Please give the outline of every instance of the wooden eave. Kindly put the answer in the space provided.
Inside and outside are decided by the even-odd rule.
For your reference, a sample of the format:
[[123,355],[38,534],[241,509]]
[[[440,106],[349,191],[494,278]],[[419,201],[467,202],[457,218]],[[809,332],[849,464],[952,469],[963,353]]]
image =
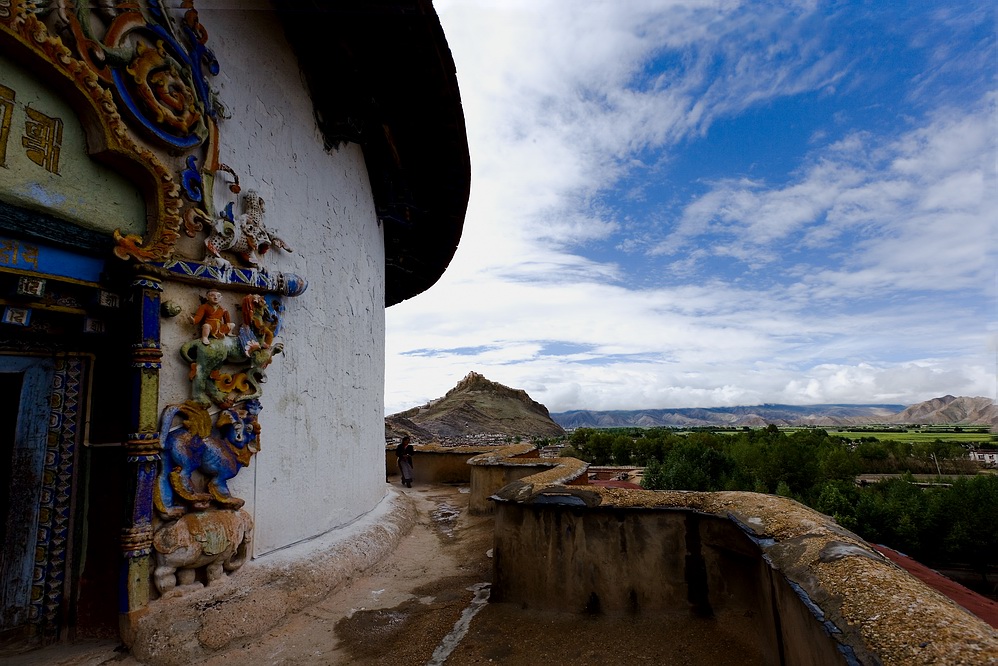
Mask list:
[[358,142],[363,148],[379,221],[384,225],[386,262],[386,306],[393,305],[425,291],[440,278],[455,253],[462,232],[470,191],[470,156],[454,62],[438,18],[429,0],[287,0],[275,4],[310,88],[317,120],[329,150],[345,142]]

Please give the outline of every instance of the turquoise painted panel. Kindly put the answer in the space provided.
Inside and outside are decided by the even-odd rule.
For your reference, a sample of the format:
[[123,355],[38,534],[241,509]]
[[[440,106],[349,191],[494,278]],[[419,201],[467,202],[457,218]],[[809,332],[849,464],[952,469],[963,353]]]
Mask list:
[[100,275],[104,266],[104,261],[97,258],[80,255],[61,249],[37,243],[0,236],[0,270],[7,269],[75,279],[96,284],[100,283]]

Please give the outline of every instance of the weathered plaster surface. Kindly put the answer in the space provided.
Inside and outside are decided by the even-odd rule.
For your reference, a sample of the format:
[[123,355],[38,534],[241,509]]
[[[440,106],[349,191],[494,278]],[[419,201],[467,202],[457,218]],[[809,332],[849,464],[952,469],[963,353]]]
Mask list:
[[[12,117],[6,145],[6,167],[0,167],[0,200],[13,205],[62,217],[86,228],[110,234],[117,228],[126,233],[141,234],[145,231],[146,211],[142,197],[136,188],[124,177],[96,162],[88,156],[82,127],[71,107],[53,92],[49,90],[33,75],[0,54],[0,85],[12,89],[15,94]],[[21,142],[25,134],[25,109],[30,108],[62,121],[62,138],[58,162],[58,173],[53,173],[29,159]]]
[[[212,81],[232,118],[220,122],[220,161],[234,168],[244,191],[255,188],[266,202],[265,224],[294,248],[293,254],[274,250],[267,255],[268,270],[296,273],[310,282],[304,295],[286,299],[281,337],[286,347],[269,368],[263,398],[261,451],[230,485],[234,495],[243,498],[256,523],[254,550],[257,557],[348,523],[377,505],[385,493],[383,465],[384,305],[384,250],[361,149],[352,143],[326,153],[296,61],[273,12],[235,7],[229,3],[201,2],[198,11],[222,70]],[[200,289],[175,284],[167,287],[164,298],[182,305],[182,314],[163,323],[162,405],[189,398],[188,369],[175,350],[195,334],[188,318],[197,306]],[[200,239],[182,239],[178,255],[200,260],[204,250]],[[225,292],[223,303],[237,320],[239,293]]]
[[[829,518],[787,498],[746,492],[696,492],[632,490],[565,484],[564,478],[584,479],[584,466],[566,464],[514,482],[496,492],[497,509],[493,595],[497,600],[579,612],[597,598],[601,612],[633,612],[643,607],[685,607],[697,605],[689,590],[698,584],[690,579],[691,556],[702,561],[702,601],[721,611],[768,613],[773,617],[760,619],[760,635],[781,636],[780,650],[789,663],[835,663],[849,653],[861,663],[906,664],[998,664],[998,635],[989,625],[905,572]],[[501,451],[477,462],[481,466],[510,464]]]

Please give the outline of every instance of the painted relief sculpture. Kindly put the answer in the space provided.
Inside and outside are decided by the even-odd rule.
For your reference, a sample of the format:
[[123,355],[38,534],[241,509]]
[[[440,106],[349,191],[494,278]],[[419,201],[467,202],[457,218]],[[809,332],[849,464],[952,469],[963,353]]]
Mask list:
[[207,45],[208,35],[191,0],[165,5],[160,2],[39,3],[32,0],[3,0],[0,4],[0,49],[34,71],[43,72],[54,88],[74,91],[65,98],[71,100],[85,127],[89,151],[127,172],[144,193],[150,226],[143,235],[115,233],[115,253],[123,259],[151,262],[169,260],[178,239],[185,208],[199,205],[200,175],[190,178],[186,168],[189,164],[214,165],[216,158],[217,118],[222,117],[221,107],[207,79],[220,71],[218,62]]
[[153,539],[153,548],[155,552],[154,583],[162,597],[167,598],[181,594],[187,589],[201,587],[201,583],[197,582],[197,569],[205,566],[205,576],[208,586],[224,580],[224,572],[233,572],[244,564],[250,552],[253,532],[252,520],[247,512],[239,509],[191,513],[167,524],[156,532]]
[[[232,495],[227,485],[260,449],[260,429],[257,417],[261,410],[260,401],[252,399],[218,412],[214,419],[205,407],[193,401],[169,406],[164,412],[161,423],[162,462],[154,492],[154,504],[159,515],[166,520],[154,533],[152,543],[155,559],[154,584],[163,598],[182,594],[184,590],[202,586],[197,580],[197,570],[204,568],[204,577],[209,585],[223,581],[225,571],[230,573],[241,567],[248,557],[252,541],[253,520],[243,509],[244,501]],[[178,416],[183,418],[181,428],[169,430]]]
[[[160,514],[167,518],[179,518],[188,510],[203,511],[215,506],[227,509],[239,509],[245,504],[243,500],[232,496],[227,485],[260,449],[259,426],[257,418],[261,408],[258,400],[247,400],[240,408],[232,407],[218,413],[213,424],[211,416],[204,407],[191,401],[178,405],[171,405],[164,412],[161,423],[162,467],[155,494],[155,505]],[[182,426],[171,432],[170,428],[178,415],[184,418]]]
[[[228,313],[219,303],[221,294],[210,295],[214,315],[201,312],[207,304],[203,304],[192,318],[199,337],[182,345],[180,352],[182,357],[190,366],[189,376],[192,382],[192,397],[195,402],[206,407],[214,404],[226,408],[238,401],[259,398],[262,394],[262,385],[266,380],[266,370],[274,356],[283,352],[284,344],[274,339],[279,326],[278,314],[264,295],[252,294],[243,298],[241,310],[243,320],[237,335],[231,335],[233,325],[227,321]],[[205,317],[215,316],[215,323],[204,323]],[[225,372],[225,366],[233,366],[230,372]]]
[[205,187],[200,206],[189,208],[184,215],[183,233],[194,239],[201,233],[205,234],[203,260],[173,259],[157,264],[167,271],[183,279],[193,278],[250,288],[256,291],[295,297],[307,290],[307,281],[296,273],[270,272],[264,264],[266,255],[274,248],[293,253],[293,248],[264,223],[265,204],[263,198],[252,189],[243,195],[238,176],[229,165],[219,164],[217,170],[201,173],[192,166],[185,173]]
[[208,345],[212,338],[221,338],[232,334],[235,324],[231,322],[229,312],[220,305],[221,297],[221,292],[215,289],[211,289],[206,294],[202,304],[191,318],[192,323],[200,328],[202,344]]
[[[297,274],[267,271],[262,262],[273,247],[290,252],[292,248],[264,223],[264,201],[253,191],[241,197],[236,172],[219,161],[219,122],[227,116],[209,82],[220,70],[192,0],[160,1],[39,2],[35,0],[0,0],[0,53],[42,80],[71,106],[83,127],[88,154],[127,177],[143,195],[147,225],[141,233],[114,231],[114,254],[138,268],[134,284],[142,325],[133,343],[134,393],[134,431],[128,435],[128,462],[135,490],[127,505],[128,524],[122,540],[125,613],[139,612],[149,601],[152,584],[165,596],[194,581],[200,567],[211,584],[242,564],[251,544],[252,520],[227,485],[260,448],[259,403],[267,366],[284,348],[279,338],[283,297],[304,293],[308,283]],[[162,410],[158,396],[162,358],[160,314],[178,324],[188,323],[177,302],[160,302],[164,281],[192,284],[208,292],[204,306],[187,314],[196,331],[179,352],[190,368],[191,400]],[[63,122],[33,108],[26,111],[25,153],[37,166],[58,174]],[[6,121],[15,102],[14,92],[0,81],[0,147],[7,144]],[[194,239],[200,232],[205,240],[203,255],[199,243],[183,242],[182,251],[193,249],[199,256],[177,256],[183,233]],[[231,288],[240,293],[241,302],[222,303]],[[242,313],[241,326],[234,326],[232,315]]]
[[269,349],[273,344],[279,317],[269,306],[264,296],[257,294],[252,294],[242,298],[242,316],[244,324],[255,337],[262,349]]
[[[209,80],[220,72],[220,66],[208,43],[208,35],[191,0],[178,1],[40,3],[34,0],[0,0],[0,50],[34,71],[43,72],[56,90],[65,90],[86,130],[89,151],[127,175],[144,194],[148,224],[144,234],[114,232],[115,254],[122,259],[151,264],[178,277],[195,277],[226,284],[234,283],[293,296],[307,288],[304,279],[290,273],[267,277],[260,263],[271,247],[292,248],[263,224],[263,199],[251,192],[244,197],[242,214],[234,214],[231,207],[217,205],[210,193],[218,174],[235,173],[218,159],[219,122],[228,116]],[[44,168],[57,172],[61,120],[42,116],[32,108],[27,113],[31,117],[29,157]],[[182,232],[192,237],[199,229],[212,238],[205,258],[178,258],[174,257]],[[227,266],[223,251],[238,257],[249,268],[227,272],[206,269]],[[0,84],[0,120],[11,103]]]
[[205,241],[205,245],[210,256],[205,260],[216,265],[229,265],[228,261],[221,256],[221,251],[230,251],[239,256],[244,264],[258,269],[262,268],[263,257],[273,246],[292,253],[293,249],[287,243],[266,228],[263,219],[265,208],[264,200],[255,191],[249,190],[243,198],[243,213],[234,220],[230,205],[226,206],[215,221],[211,233]]

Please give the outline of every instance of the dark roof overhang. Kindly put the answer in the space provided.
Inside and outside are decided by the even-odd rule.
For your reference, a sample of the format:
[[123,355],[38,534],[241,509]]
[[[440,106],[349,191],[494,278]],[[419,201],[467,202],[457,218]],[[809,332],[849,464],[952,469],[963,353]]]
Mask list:
[[461,236],[470,192],[470,156],[454,62],[437,16],[429,0],[283,0],[275,4],[309,86],[319,127],[329,150],[345,142],[359,143],[363,148],[379,221],[384,225],[386,261],[386,305],[392,305],[425,291],[440,278],[453,256]]

